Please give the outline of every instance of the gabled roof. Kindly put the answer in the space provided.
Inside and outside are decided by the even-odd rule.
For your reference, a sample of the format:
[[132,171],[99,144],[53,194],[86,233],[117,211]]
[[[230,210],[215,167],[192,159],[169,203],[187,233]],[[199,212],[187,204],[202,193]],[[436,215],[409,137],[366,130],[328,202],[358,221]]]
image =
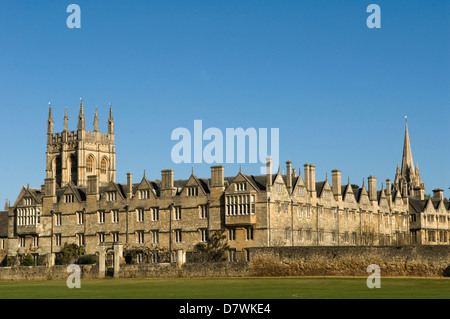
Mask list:
[[410,198],[409,201],[410,206],[411,206],[416,213],[418,213],[423,212],[426,206],[428,200],[422,200],[414,198]]
[[8,211],[0,211],[0,237],[7,237],[8,235]]

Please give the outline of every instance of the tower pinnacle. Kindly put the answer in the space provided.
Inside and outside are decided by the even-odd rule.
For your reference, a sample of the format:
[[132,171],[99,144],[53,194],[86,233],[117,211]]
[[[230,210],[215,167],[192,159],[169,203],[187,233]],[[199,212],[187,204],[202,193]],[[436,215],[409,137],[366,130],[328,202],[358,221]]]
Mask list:
[[85,129],[85,120],[84,111],[83,100],[84,99],[80,98],[81,102],[80,104],[80,108],[78,120],[78,124],[77,129],[80,131],[84,131]]

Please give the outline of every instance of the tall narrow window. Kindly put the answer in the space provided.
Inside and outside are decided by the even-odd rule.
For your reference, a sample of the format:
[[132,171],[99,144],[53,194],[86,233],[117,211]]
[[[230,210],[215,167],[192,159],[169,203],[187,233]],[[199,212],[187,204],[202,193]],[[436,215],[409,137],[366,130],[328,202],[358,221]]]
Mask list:
[[103,157],[101,161],[101,171],[100,169],[101,174],[107,174],[108,166],[108,159],[105,157]]
[[175,210],[175,214],[174,219],[177,220],[181,220],[181,207],[178,206],[174,208]]
[[94,164],[95,160],[93,156],[91,155],[87,158],[86,165],[86,172],[89,173],[94,173]]

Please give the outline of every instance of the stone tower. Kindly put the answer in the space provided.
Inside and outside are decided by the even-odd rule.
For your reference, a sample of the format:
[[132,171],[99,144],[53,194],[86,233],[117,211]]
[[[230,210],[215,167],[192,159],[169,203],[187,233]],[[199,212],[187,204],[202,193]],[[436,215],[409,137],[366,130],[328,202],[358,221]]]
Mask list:
[[425,186],[421,179],[418,166],[417,162],[415,167],[414,167],[411,148],[410,142],[407,121],[405,124],[405,133],[403,151],[402,161],[401,168],[398,164],[394,182],[393,189],[401,192],[403,197],[407,197],[410,196],[419,198],[424,196],[425,190]]
[[101,133],[98,128],[98,113],[96,109],[94,120],[94,131],[85,131],[85,119],[83,101],[81,100],[77,127],[77,131],[69,131],[68,126],[68,117],[66,108],[64,119],[64,130],[60,133],[54,133],[54,125],[51,104],[49,108],[47,135],[46,172],[46,178],[54,178],[56,183],[57,187],[63,187],[70,182],[80,187],[87,187],[87,182],[88,176],[97,175],[100,186],[106,185],[111,181],[115,182],[116,173],[114,131],[114,123],[111,105],[108,120],[108,133]]

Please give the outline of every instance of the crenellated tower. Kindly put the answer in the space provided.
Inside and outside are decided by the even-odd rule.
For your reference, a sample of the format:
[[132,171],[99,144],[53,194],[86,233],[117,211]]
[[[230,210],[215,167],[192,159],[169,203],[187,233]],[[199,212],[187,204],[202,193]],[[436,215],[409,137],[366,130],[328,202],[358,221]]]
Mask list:
[[46,169],[46,178],[54,178],[56,183],[57,187],[62,187],[71,182],[80,187],[87,187],[88,176],[97,175],[100,186],[106,185],[111,181],[115,182],[116,174],[116,167],[115,163],[116,159],[114,137],[114,121],[112,117],[112,109],[110,105],[108,124],[108,133],[100,133],[98,125],[99,121],[97,109],[94,118],[94,131],[86,131],[85,126],[85,120],[83,100],[81,100],[76,131],[69,131],[68,126],[69,120],[66,107],[64,118],[64,130],[60,133],[55,133],[51,104],[49,110],[47,136]]

